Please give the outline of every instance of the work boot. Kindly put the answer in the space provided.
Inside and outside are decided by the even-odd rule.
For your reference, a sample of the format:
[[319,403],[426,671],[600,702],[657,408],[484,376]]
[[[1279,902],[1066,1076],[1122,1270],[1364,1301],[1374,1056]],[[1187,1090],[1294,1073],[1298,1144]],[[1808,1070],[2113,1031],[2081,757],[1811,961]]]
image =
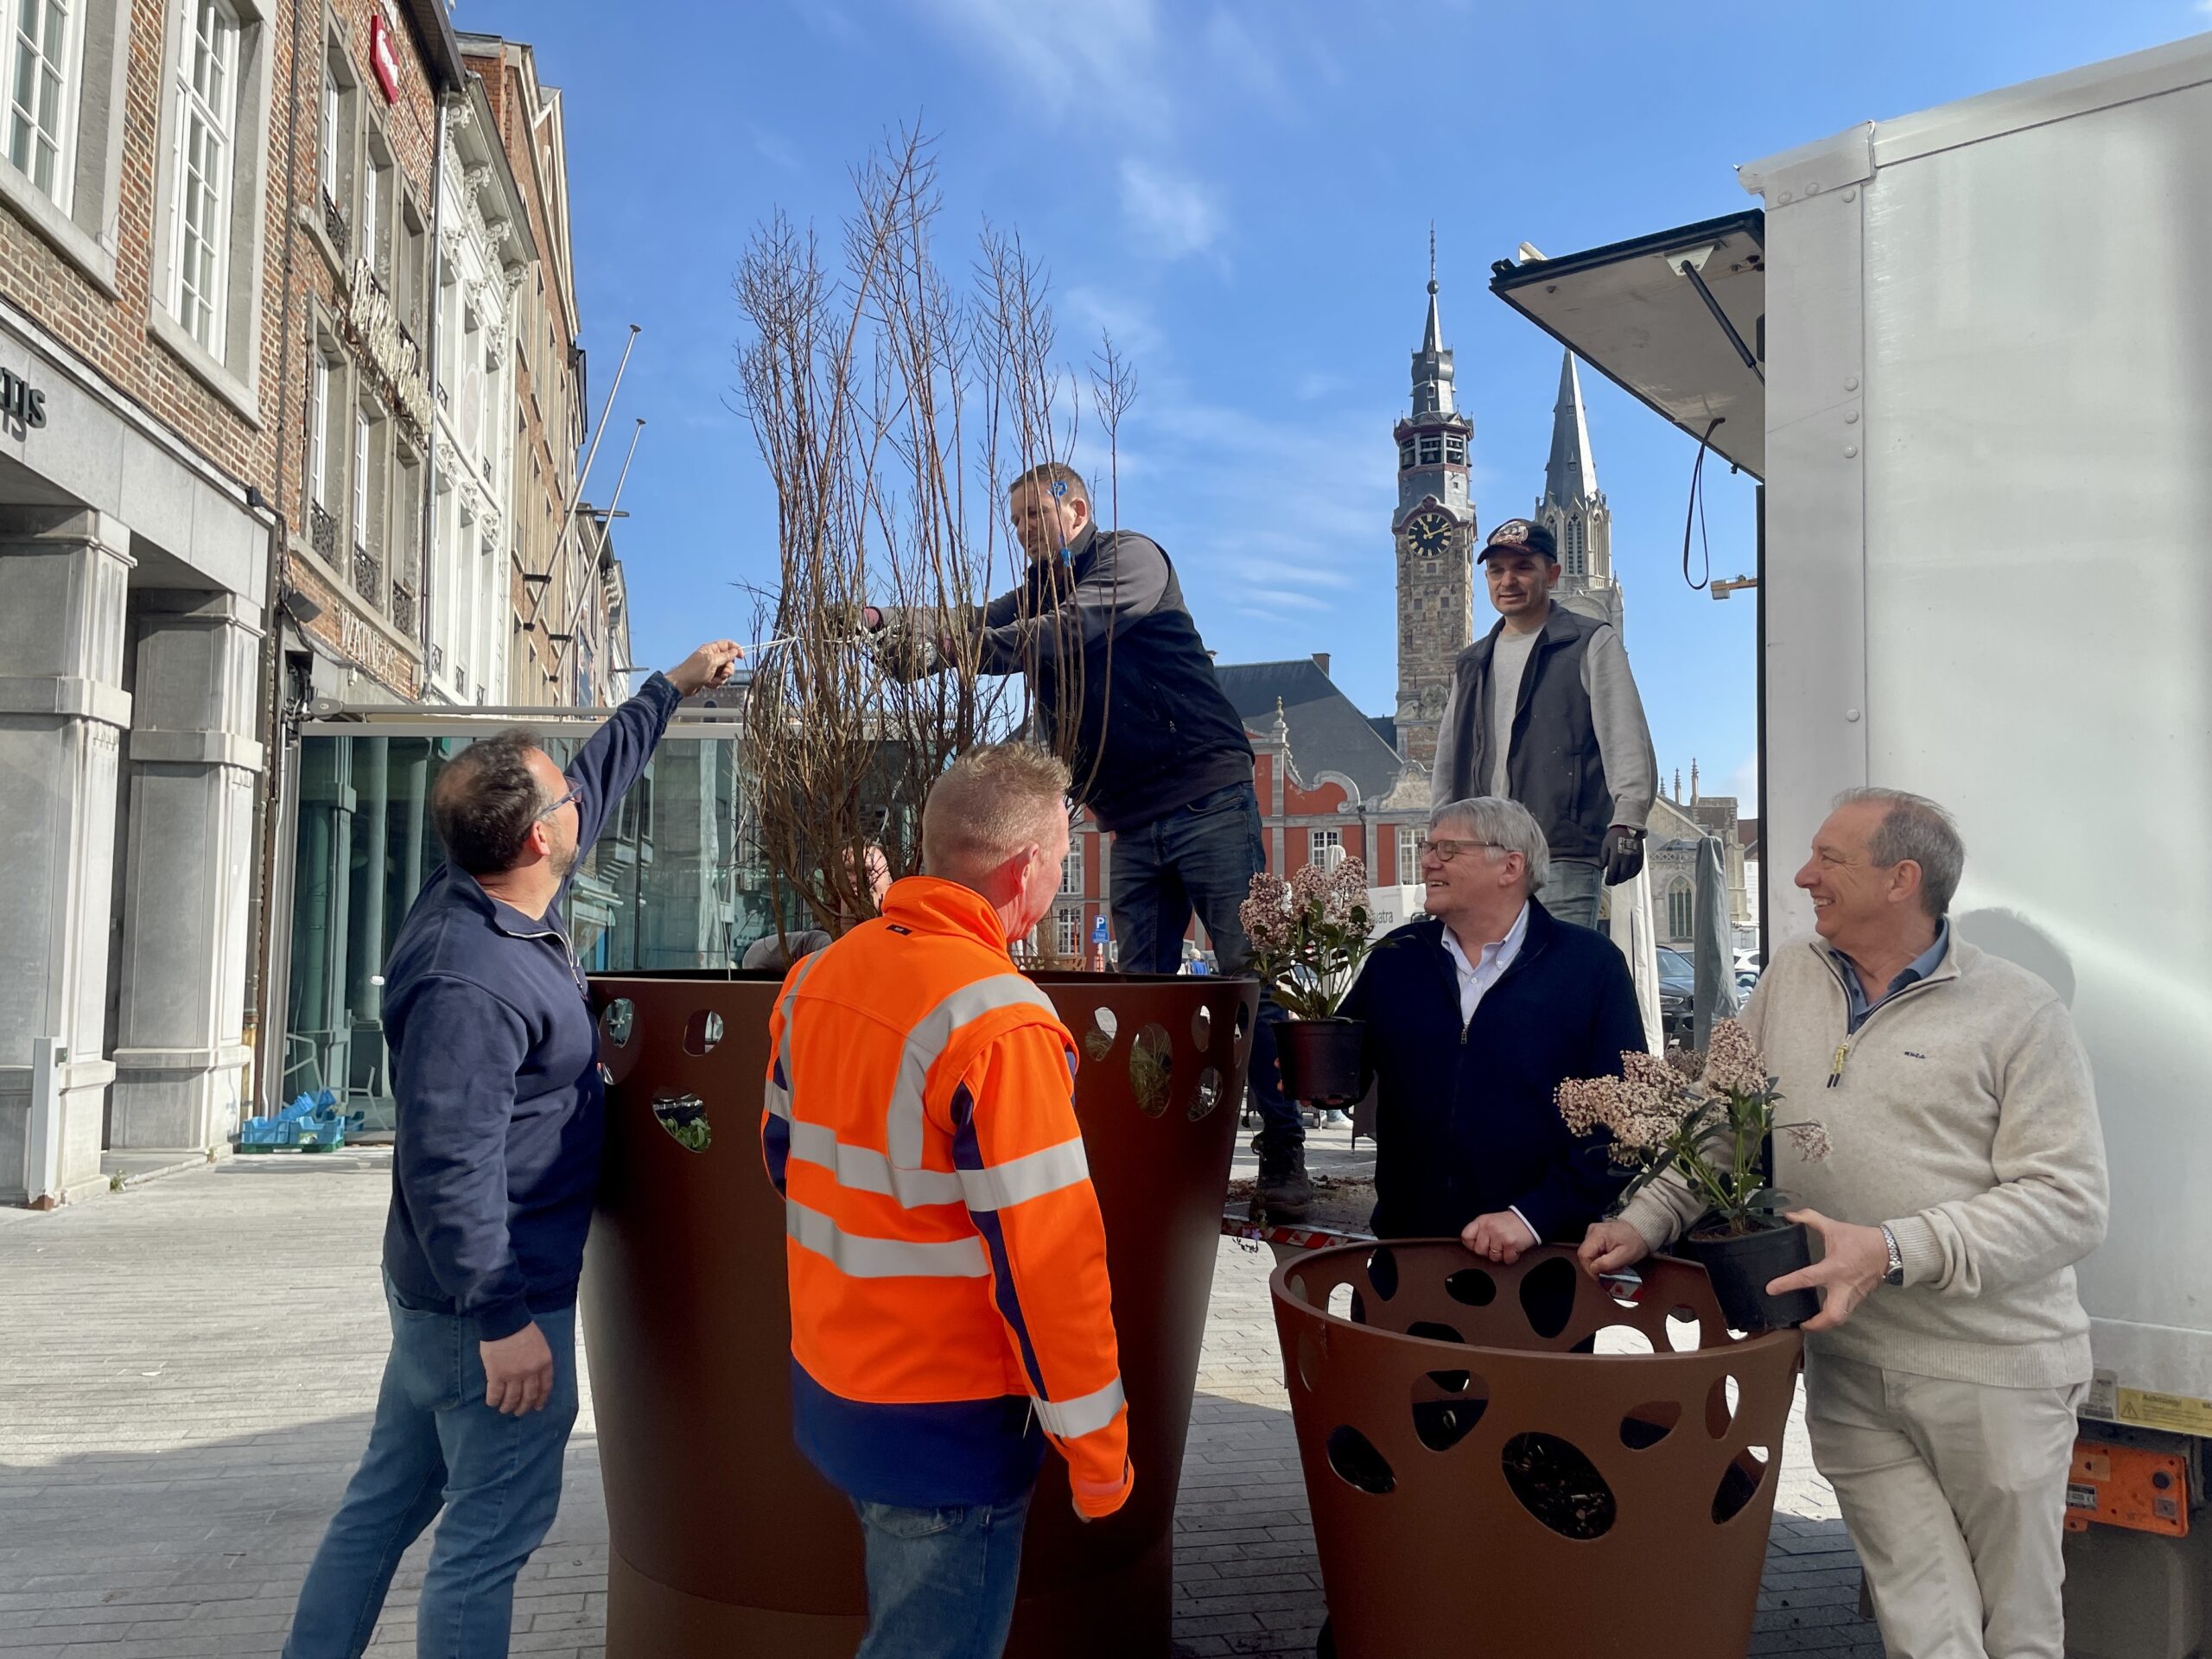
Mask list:
[[1260,1158],[1255,1202],[1270,1220],[1294,1220],[1302,1217],[1312,1205],[1314,1194],[1305,1166],[1303,1143],[1274,1132],[1262,1131],[1252,1142]]

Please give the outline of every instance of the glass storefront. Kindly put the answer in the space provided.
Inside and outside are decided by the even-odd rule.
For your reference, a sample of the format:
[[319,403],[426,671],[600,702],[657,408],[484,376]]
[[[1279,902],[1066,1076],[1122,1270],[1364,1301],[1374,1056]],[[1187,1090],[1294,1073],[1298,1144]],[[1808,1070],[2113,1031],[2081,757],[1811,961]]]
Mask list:
[[[391,943],[415,896],[443,858],[429,813],[429,791],[443,764],[469,743],[501,728],[480,718],[414,716],[390,722],[310,724],[303,734],[299,763],[282,1099],[327,1088],[373,1130],[391,1128],[390,1065],[381,1026],[382,972]],[[754,939],[774,930],[769,880],[748,829],[741,742],[729,725],[678,721],[577,872],[564,908],[575,950],[587,971],[730,968]],[[545,750],[563,765],[596,723],[574,721],[540,723]]]

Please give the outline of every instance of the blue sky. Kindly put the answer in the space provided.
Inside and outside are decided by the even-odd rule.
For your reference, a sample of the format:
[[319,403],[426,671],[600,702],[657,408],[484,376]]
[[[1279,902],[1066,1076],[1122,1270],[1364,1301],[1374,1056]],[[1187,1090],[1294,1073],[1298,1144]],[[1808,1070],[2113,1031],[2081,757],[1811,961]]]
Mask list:
[[[1452,1],[1357,7],[1322,0],[458,0],[455,24],[532,41],[544,78],[565,90],[580,294],[597,411],[630,322],[643,326],[592,492],[603,500],[633,416],[650,422],[622,505],[637,661],[666,665],[706,634],[745,628],[750,609],[729,583],[772,577],[773,493],[730,391],[740,321],[729,281],[751,229],[777,207],[830,232],[851,200],[848,170],[897,124],[916,120],[939,137],[942,263],[963,269],[982,218],[1015,228],[1050,269],[1063,343],[1077,359],[1109,327],[1141,382],[1123,435],[1120,518],[1168,547],[1205,637],[1224,663],[1332,652],[1336,680],[1370,712],[1395,702],[1394,444],[1422,315],[1428,224],[1436,221],[1446,334],[1476,432],[1474,492],[1484,525],[1529,511],[1542,480],[1559,349],[1486,291],[1489,264],[1527,240],[1553,256],[1748,206],[1732,168],[1838,130],[2212,29],[2212,0],[2046,0],[2005,4],[1872,0],[1844,27],[1832,7]],[[1700,761],[1707,791],[1751,790],[1755,743],[1752,602],[1688,592],[1680,569],[1693,444],[1597,375],[1585,374],[1592,446],[1628,601],[1627,639],[1665,772]],[[1734,576],[1752,565],[1751,486],[1707,467],[1713,571]]]

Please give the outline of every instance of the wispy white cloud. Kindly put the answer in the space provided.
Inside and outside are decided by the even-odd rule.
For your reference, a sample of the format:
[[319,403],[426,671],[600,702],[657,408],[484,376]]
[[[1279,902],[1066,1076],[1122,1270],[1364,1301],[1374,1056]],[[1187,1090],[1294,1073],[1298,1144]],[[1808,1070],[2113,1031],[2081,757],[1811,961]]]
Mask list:
[[[919,0],[922,8],[990,59],[1008,80],[1014,102],[1048,124],[1059,124],[1102,110],[1133,130],[1156,125],[1167,118],[1173,105],[1160,79],[1157,17],[1153,0]],[[1111,91],[1103,101],[1092,97],[1102,87]]]
[[797,149],[787,141],[777,134],[748,122],[746,126],[753,146],[757,154],[774,166],[786,171],[799,172],[804,170],[804,163]]
[[1057,308],[1070,325],[1070,343],[1089,352],[1097,350],[1102,336],[1110,336],[1118,352],[1135,361],[1158,358],[1167,343],[1150,307],[1141,301],[1109,293],[1087,284],[1077,284],[1058,296]]
[[1169,260],[1210,250],[1224,228],[1222,212],[1212,193],[1195,180],[1170,168],[1132,157],[1123,159],[1120,171],[1122,205],[1131,228],[1141,238],[1144,250]]
[[1346,389],[1351,384],[1345,376],[1325,372],[1309,372],[1300,376],[1294,386],[1294,396],[1301,401],[1315,401]]

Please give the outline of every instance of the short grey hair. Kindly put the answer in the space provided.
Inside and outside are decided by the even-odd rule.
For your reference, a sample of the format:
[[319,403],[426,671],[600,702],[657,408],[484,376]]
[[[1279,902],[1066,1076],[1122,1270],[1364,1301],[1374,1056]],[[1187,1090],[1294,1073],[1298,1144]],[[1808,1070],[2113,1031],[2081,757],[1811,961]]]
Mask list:
[[1928,916],[1939,921],[1946,916],[1962,875],[1965,855],[1962,839],[1948,810],[1930,798],[1898,790],[1870,786],[1845,790],[1834,798],[1835,809],[1867,803],[1886,809],[1883,818],[1868,842],[1869,854],[1878,867],[1888,868],[1910,860],[1918,865],[1922,877],[1921,899]]
[[1550,857],[1545,836],[1529,810],[1515,800],[1483,795],[1437,805],[1431,814],[1429,828],[1432,836],[1448,827],[1466,830],[1469,837],[1502,853],[1518,852],[1524,857],[1526,893],[1532,897],[1541,890],[1548,880]]

